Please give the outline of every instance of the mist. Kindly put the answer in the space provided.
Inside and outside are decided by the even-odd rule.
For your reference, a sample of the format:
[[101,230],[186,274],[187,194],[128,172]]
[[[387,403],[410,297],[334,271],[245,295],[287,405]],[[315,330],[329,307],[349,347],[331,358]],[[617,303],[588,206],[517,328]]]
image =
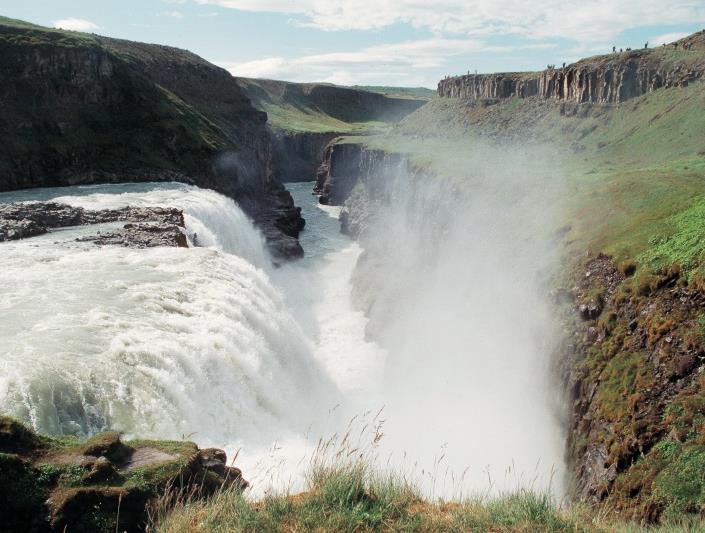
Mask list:
[[553,237],[560,211],[560,168],[547,149],[522,150],[475,147],[471,153],[453,156],[459,179],[451,180],[395,168],[386,175],[373,177],[375,184],[383,183],[381,198],[359,240],[364,249],[353,274],[353,304],[368,315],[367,337],[381,345],[387,353],[378,401],[384,405],[384,433],[379,452],[395,468],[415,473],[425,491],[437,496],[484,494],[524,487],[550,490],[560,496],[563,482],[563,433],[552,369],[559,336],[548,299],[547,281],[556,267],[557,255]]

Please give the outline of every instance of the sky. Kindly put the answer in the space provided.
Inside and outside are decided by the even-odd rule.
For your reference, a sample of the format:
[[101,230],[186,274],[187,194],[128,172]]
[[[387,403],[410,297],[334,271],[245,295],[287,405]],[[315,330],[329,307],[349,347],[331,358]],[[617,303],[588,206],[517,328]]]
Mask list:
[[354,85],[419,86],[434,88],[441,77],[463,73],[538,70],[549,64],[559,64],[620,48],[660,45],[705,28],[705,0],[425,0],[132,0],[110,1],[88,0],[0,0],[0,14],[38,24],[186,48],[239,76]]

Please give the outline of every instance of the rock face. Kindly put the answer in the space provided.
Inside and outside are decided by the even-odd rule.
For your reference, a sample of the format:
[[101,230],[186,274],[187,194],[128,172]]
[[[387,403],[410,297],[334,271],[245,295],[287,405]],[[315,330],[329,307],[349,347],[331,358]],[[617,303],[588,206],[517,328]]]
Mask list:
[[141,248],[159,246],[187,247],[188,243],[184,230],[184,220],[182,211],[172,208],[162,208],[158,207],[144,208],[127,207],[120,209],[95,211],[53,202],[37,202],[35,203],[0,204],[0,241],[22,239],[47,233],[52,228],[125,221],[129,223],[119,230],[92,236],[84,237],[78,240],[104,245],[110,244]]
[[0,521],[5,531],[18,531],[99,533],[117,531],[138,532],[144,530],[148,520],[148,506],[168,491],[185,491],[196,497],[205,497],[224,487],[242,490],[248,486],[239,469],[227,465],[225,451],[213,449],[200,449],[191,442],[150,441],[123,442],[119,434],[112,432],[99,434],[85,442],[65,438],[58,440],[38,435],[23,425],[6,417],[0,417]]
[[315,133],[311,132],[297,132],[275,131],[273,135],[273,171],[276,178],[283,182],[312,181],[316,178],[316,172],[325,155],[326,150],[330,142],[340,135],[334,132]]
[[407,163],[405,158],[398,154],[391,154],[381,150],[369,149],[360,144],[350,143],[340,143],[334,141],[327,147],[323,161],[317,172],[316,186],[314,190],[319,196],[320,203],[331,205],[343,205],[348,199],[358,183],[363,183],[365,187],[374,197],[383,192],[385,176],[407,171]]
[[216,190],[236,200],[248,214],[263,224],[271,247],[289,249],[297,236],[283,235],[275,221],[287,217],[286,227],[301,225],[299,212],[290,209],[286,191],[271,175],[271,142],[266,125],[266,114],[255,109],[230,73],[184,50],[44,28],[8,19],[0,19],[0,191],[27,188],[105,182],[151,181],[181,181]]
[[701,318],[705,297],[700,279],[688,284],[676,266],[655,275],[644,273],[634,275],[633,265],[616,265],[609,256],[599,255],[587,259],[574,287],[556,294],[567,332],[561,356],[568,398],[573,402],[566,456],[573,474],[572,487],[575,498],[596,503],[607,499],[609,507],[648,522],[657,521],[663,512],[680,514],[698,509],[702,481],[692,478],[690,472],[702,467],[704,398],[705,340]]
[[[439,96],[472,100],[489,100],[515,97],[524,98],[535,96],[546,99],[561,100],[574,103],[619,103],[663,87],[676,87],[685,86],[705,75],[705,33],[699,33],[677,42],[675,49],[672,45],[651,50],[643,49],[586,59],[562,68],[551,68],[541,72],[470,75],[446,78],[439,82],[437,91]],[[693,43],[694,50],[683,50],[682,45],[686,42]]]

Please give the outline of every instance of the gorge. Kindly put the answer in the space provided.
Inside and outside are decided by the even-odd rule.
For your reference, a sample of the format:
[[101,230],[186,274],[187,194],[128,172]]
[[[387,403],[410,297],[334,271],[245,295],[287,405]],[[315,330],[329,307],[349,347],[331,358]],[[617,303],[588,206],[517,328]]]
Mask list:
[[[0,295],[0,480],[0,519],[20,531],[143,530],[161,523],[146,511],[173,484],[207,498],[228,486],[261,511],[282,493],[289,506],[325,491],[310,478],[336,460],[399,476],[417,491],[408,507],[430,505],[445,519],[458,506],[536,492],[551,509],[555,502],[578,502],[650,525],[686,515],[697,519],[705,505],[703,444],[705,335],[702,262],[705,99],[703,32],[687,37],[696,50],[668,47],[595,57],[538,73],[467,75],[442,79],[435,97],[373,92],[358,88],[238,78],[185,50],[40,27],[0,18],[0,249],[3,289]],[[379,501],[371,485],[351,489],[354,508]],[[15,494],[13,478],[38,488],[29,502]],[[521,518],[513,530],[533,530],[534,518]],[[368,515],[360,530],[384,529]],[[118,514],[121,499],[131,502],[126,516]],[[188,502],[162,504],[188,510]]]

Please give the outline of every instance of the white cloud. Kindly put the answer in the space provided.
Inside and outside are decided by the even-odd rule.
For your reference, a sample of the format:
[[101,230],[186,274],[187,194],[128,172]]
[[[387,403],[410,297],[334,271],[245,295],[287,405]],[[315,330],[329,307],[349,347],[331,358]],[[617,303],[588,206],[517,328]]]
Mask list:
[[183,19],[184,17],[184,15],[180,12],[175,10],[173,11],[169,11],[164,13],[166,16],[179,19]]
[[67,30],[86,32],[99,29],[98,25],[88,20],[77,18],[70,17],[62,19],[56,20],[52,22],[52,27]]
[[686,37],[691,34],[685,32],[673,32],[659,35],[651,38],[650,43],[654,46],[659,46],[663,44],[668,44]]
[[399,22],[430,30],[435,33],[455,33],[475,36],[485,34],[512,34],[535,38],[565,38],[581,42],[598,42],[611,41],[624,30],[642,26],[691,23],[705,20],[705,3],[691,0],[670,0],[665,7],[663,0],[538,0],[529,3],[524,0],[443,0],[431,1],[409,0],[195,0],[201,4],[217,5],[246,11],[283,13],[297,17],[298,23],[326,30],[359,30],[380,29]]
[[[386,84],[435,86],[438,76],[430,70],[443,68],[452,57],[472,52],[507,52],[515,49],[510,47],[487,46],[481,41],[473,39],[454,39],[432,38],[428,39],[373,46],[350,52],[337,52],[308,55],[290,59],[279,57],[272,57],[245,62],[216,62],[236,76],[260,78],[286,79],[292,81],[317,81],[348,85],[353,84],[380,83],[384,79]],[[553,46],[549,44],[535,44],[521,48],[549,48]]]

